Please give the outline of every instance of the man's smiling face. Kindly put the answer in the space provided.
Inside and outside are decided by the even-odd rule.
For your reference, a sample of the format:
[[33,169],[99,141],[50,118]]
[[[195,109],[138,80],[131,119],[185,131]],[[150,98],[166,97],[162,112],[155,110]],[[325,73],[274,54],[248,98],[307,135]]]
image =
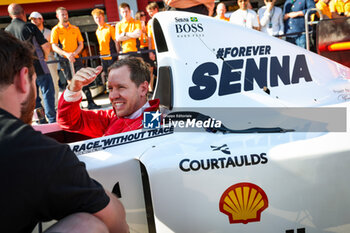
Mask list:
[[108,82],[109,98],[111,102],[115,112],[118,117],[126,117],[130,115],[142,107],[147,101],[146,97],[148,85],[147,82],[143,83],[138,86],[130,79],[130,70],[128,66],[124,65],[124,66],[110,70],[108,78]]

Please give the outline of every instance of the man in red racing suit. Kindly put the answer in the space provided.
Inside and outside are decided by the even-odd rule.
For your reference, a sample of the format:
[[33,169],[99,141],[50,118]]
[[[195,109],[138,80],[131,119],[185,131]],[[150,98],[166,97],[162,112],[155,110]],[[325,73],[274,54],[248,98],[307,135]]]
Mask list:
[[109,98],[112,104],[113,109],[93,111],[94,110],[82,110],[80,107],[82,87],[91,83],[102,70],[101,66],[94,68],[83,68],[77,72],[61,97],[58,104],[58,122],[61,128],[65,130],[82,134],[92,137],[98,137],[140,129],[142,128],[143,111],[157,111],[159,107],[159,99],[147,101],[147,94],[150,77],[149,76],[148,68],[144,62],[137,58],[130,57],[118,61],[110,66],[108,74],[108,82]]

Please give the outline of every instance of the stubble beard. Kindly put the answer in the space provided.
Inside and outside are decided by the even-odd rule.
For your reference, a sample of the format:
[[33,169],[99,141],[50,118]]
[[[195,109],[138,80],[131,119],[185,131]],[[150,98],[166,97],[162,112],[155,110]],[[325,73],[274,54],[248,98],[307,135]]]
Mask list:
[[31,85],[30,92],[26,100],[21,103],[21,112],[20,119],[25,123],[31,125],[34,111],[36,103],[35,102],[36,97],[35,96],[35,90],[34,85]]

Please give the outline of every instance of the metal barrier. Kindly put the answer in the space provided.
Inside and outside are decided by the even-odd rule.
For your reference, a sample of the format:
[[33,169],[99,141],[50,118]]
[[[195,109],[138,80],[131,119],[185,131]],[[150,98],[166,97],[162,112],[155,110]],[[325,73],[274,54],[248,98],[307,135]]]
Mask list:
[[320,10],[316,8],[311,8],[310,10],[309,8],[304,16],[305,25],[306,43],[306,49],[309,50],[310,50],[310,38],[309,25],[319,24],[317,23],[320,21],[309,21],[309,15],[312,11],[316,11],[318,12],[320,16],[320,20],[323,20],[323,16],[321,10]]
[[[99,59],[110,57],[117,57],[121,55],[139,55],[143,53],[155,52],[155,50],[145,50],[141,51],[134,52],[122,53],[116,53],[108,55],[98,55],[82,57],[76,58],[76,60],[83,60],[96,59],[101,58]],[[46,61],[47,64],[54,63],[58,63],[64,60],[68,60],[67,58],[63,58],[61,57],[57,60]]]
[[305,31],[303,32],[299,32],[291,33],[280,35],[275,35],[275,37],[281,37],[279,38],[286,37],[296,35],[298,35],[305,34],[306,38],[306,49],[309,50],[310,50],[310,34],[313,32],[309,30],[309,26],[311,25],[318,24],[319,21],[309,21],[309,16],[312,11],[316,11],[318,12],[320,16],[320,20],[323,20],[323,16],[321,11],[319,9],[315,8],[311,8],[310,10],[309,8],[304,16],[305,26]]

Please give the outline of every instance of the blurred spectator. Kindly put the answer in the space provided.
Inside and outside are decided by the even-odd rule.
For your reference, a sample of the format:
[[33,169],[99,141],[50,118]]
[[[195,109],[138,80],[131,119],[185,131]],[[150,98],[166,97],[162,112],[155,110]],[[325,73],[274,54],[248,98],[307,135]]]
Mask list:
[[284,34],[284,27],[282,9],[278,7],[274,6],[276,1],[277,0],[264,0],[265,6],[261,7],[258,11],[261,27],[261,31],[267,33],[272,36],[280,35]]
[[289,42],[304,48],[306,48],[306,38],[304,33],[305,31],[305,23],[304,16],[308,9],[315,8],[315,4],[313,0],[286,0],[283,10],[284,20],[284,30],[285,34],[290,34],[294,33],[295,34],[286,36],[286,40]]
[[164,3],[170,7],[170,10],[184,11],[202,14],[205,15],[212,16],[214,7],[215,5],[215,1],[213,0],[164,0]]
[[332,14],[332,18],[349,17],[350,17],[350,0],[333,0],[329,3],[329,7]]
[[135,15],[135,19],[140,21],[141,23],[141,37],[139,38],[140,44],[140,51],[142,52],[141,55],[145,63],[146,62],[149,66],[151,78],[153,75],[153,67],[154,61],[151,60],[148,52],[144,52],[142,51],[147,51],[149,48],[149,39],[147,34],[146,19],[146,13],[143,11],[138,11]]
[[[29,18],[33,24],[35,24],[42,33],[47,41],[50,41],[51,35],[51,30],[45,27],[44,26],[44,20],[42,16],[39,12],[34,11],[30,14]],[[47,64],[53,81],[55,92],[55,106],[57,107],[58,98],[59,90],[58,82],[59,80],[58,72],[57,67],[58,69],[58,63],[51,63]],[[48,61],[51,61],[56,60],[55,57],[54,53],[50,45],[50,52],[48,56]]]
[[239,0],[237,1],[239,8],[239,9],[232,13],[230,18],[230,22],[234,24],[242,26],[247,28],[251,28],[257,30],[259,30],[259,23],[258,18],[256,12],[250,9],[248,9],[249,0]]
[[[146,7],[147,12],[149,15],[151,19],[148,21],[147,28],[148,40],[149,46],[148,46],[150,50],[155,50],[155,41],[153,35],[152,27],[153,21],[153,16],[157,13],[159,12],[159,8],[156,2],[150,2]],[[156,56],[155,52],[150,52],[149,55],[150,60],[152,61],[151,66],[151,77],[149,87],[149,91],[152,92],[154,88],[154,82],[156,67]]]
[[8,10],[9,14],[12,19],[11,24],[8,25],[5,30],[9,32],[19,39],[23,41],[29,41],[34,45],[35,49],[35,54],[38,59],[34,60],[34,65],[37,76],[36,85],[41,89],[44,100],[45,112],[44,115],[39,95],[37,95],[36,102],[36,112],[39,119],[39,123],[47,123],[45,116],[46,115],[50,123],[56,122],[55,98],[54,94],[54,87],[51,75],[47,65],[45,61],[50,51],[50,45],[38,28],[34,24],[30,23],[26,23],[27,19],[23,8],[18,4],[13,3],[8,6]]
[[231,19],[225,16],[226,11],[226,7],[224,3],[219,3],[216,8],[216,14],[215,18],[218,19],[228,21]]
[[[121,14],[123,18],[116,26],[116,41],[121,42],[122,52],[124,53],[133,52],[137,52],[137,40],[141,35],[141,22],[132,18],[131,15],[130,6],[126,3],[121,3],[119,7],[120,13]],[[132,55],[128,54],[120,56],[121,59]],[[138,55],[134,55],[132,56],[136,56]]]
[[316,4],[316,8],[317,8],[321,11],[324,18],[328,18],[331,19],[332,17],[332,12],[331,14],[329,6],[330,0],[319,0]]
[[108,57],[103,57],[102,60],[103,72],[102,76],[103,75],[106,81],[107,81],[107,72],[108,68],[113,62],[117,60],[117,57],[113,57],[109,56],[112,54],[116,54],[118,50],[118,46],[119,46],[115,39],[115,28],[105,22],[105,18],[104,11],[100,9],[96,8],[90,13],[93,17],[95,22],[98,26],[97,31],[96,29],[96,34],[99,45],[100,56],[101,55],[105,55]]
[[[137,20],[141,22],[141,36],[139,37],[140,45],[140,50],[148,50],[148,39],[146,23],[146,13],[143,11],[137,11],[135,15],[135,20]],[[149,60],[147,52],[145,57],[144,55],[143,57],[144,61],[146,56]]]
[[[75,72],[76,72],[84,66],[81,60],[75,58],[79,58],[79,54],[82,50],[84,46],[83,41],[84,41],[79,28],[75,25],[71,25],[69,21],[68,11],[64,7],[60,7],[56,9],[56,16],[60,22],[52,28],[51,38],[51,42],[53,50],[61,56],[69,59],[60,62],[61,67],[66,80],[71,81],[72,77],[71,63],[73,63]],[[83,89],[85,95],[88,103],[88,109],[96,109],[102,107],[95,104],[90,90],[88,86],[85,86]],[[58,45],[61,44],[62,48]]]
[[[153,3],[149,3],[146,8],[147,12],[149,15],[151,19],[149,21],[147,25],[147,31],[149,42],[149,49],[155,49],[155,44],[152,29],[153,16],[157,13],[159,12],[159,8],[156,2],[151,2]],[[152,52],[148,55],[150,55],[150,59],[154,61],[155,59],[155,53]]]

